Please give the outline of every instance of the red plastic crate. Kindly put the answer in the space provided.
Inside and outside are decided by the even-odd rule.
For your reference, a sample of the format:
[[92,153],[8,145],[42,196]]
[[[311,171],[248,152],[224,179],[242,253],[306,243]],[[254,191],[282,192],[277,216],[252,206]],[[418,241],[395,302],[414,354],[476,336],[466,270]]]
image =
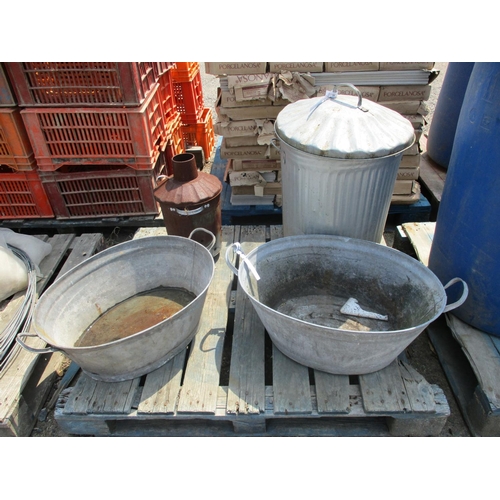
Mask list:
[[170,123],[168,130],[168,138],[167,145],[165,151],[166,160],[168,175],[173,175],[173,169],[172,158],[177,155],[185,152],[184,147],[183,126],[180,114],[178,112],[176,116]]
[[51,202],[53,210],[57,219],[76,219],[101,217],[159,215],[159,209],[154,196],[158,176],[166,174],[165,159],[163,153],[156,166],[148,171],[114,166],[101,166],[97,169],[87,166],[78,167],[74,166],[65,167],[55,172],[39,172],[42,182]]
[[53,171],[65,165],[95,165],[116,164],[137,169],[151,169],[155,164],[160,152],[164,147],[166,139],[166,120],[162,105],[162,96],[157,83],[155,88],[147,99],[140,107],[128,108],[111,108],[107,107],[87,108],[25,108],[20,112],[33,148],[38,167],[41,171]]
[[191,81],[180,82],[173,79],[173,88],[177,110],[181,115],[183,124],[194,124],[200,121],[204,108],[204,102],[201,75],[199,70]]
[[0,164],[7,165],[16,170],[32,170],[36,168],[34,155],[31,144],[18,108],[0,108]]
[[166,63],[140,62],[11,62],[5,63],[6,68],[20,105],[25,106],[137,106],[141,105],[153,88],[164,69],[161,65]]
[[170,71],[167,71],[160,76],[158,81],[159,83],[159,97],[163,111],[164,119],[167,132],[171,122],[176,119],[178,112],[177,113],[175,98],[174,93],[172,76]]
[[193,146],[199,146],[203,148],[205,158],[210,158],[215,144],[215,136],[212,115],[210,108],[204,108],[201,120],[195,124],[183,124],[182,129],[184,144],[184,148],[187,149]]
[[181,82],[189,82],[196,76],[200,69],[199,62],[175,62],[172,68],[172,77],[174,81]]
[[3,65],[6,63],[0,63],[0,107],[9,107],[16,106],[17,102],[14,93],[12,89],[6,72]]
[[161,77],[161,75],[175,67],[176,62],[157,62],[156,65],[158,73]]
[[34,170],[30,171],[20,172],[16,171],[5,165],[0,165],[0,219],[54,218],[54,214],[38,173]]

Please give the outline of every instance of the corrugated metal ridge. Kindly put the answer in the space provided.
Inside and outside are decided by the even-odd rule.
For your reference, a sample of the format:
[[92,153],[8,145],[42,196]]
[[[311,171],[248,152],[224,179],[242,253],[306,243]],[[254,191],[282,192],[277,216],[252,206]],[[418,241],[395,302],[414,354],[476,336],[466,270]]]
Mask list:
[[[375,85],[379,86],[398,85],[425,85],[429,84],[431,80],[432,70],[408,70],[404,71],[378,71],[356,72],[313,73],[310,75],[315,78],[315,87],[320,87],[326,85],[333,85],[347,82],[355,85],[364,86]],[[220,89],[224,91],[229,91],[228,81],[228,77],[220,77]]]

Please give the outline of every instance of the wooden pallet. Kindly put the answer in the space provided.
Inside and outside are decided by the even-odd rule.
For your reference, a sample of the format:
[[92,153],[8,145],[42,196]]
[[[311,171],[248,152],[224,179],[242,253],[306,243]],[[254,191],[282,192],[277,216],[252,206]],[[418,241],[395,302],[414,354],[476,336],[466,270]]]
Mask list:
[[[451,313],[447,313],[444,317],[429,326],[427,331],[451,386],[465,420],[472,434],[476,436],[500,436],[500,338],[481,331],[466,324]],[[435,223],[403,225],[403,229],[414,248],[418,258],[427,265],[434,235]]]
[[[46,354],[33,354],[24,349],[19,349],[18,353],[9,366],[0,372],[0,436],[29,436],[35,424],[39,413],[57,377],[57,369],[65,357],[60,353]],[[96,252],[102,244],[102,234],[87,234],[77,237],[73,234],[59,234],[49,238],[45,236],[38,236],[43,240],[52,244],[52,251],[39,265],[43,278],[37,282],[37,293],[41,294],[56,276],[67,271]],[[21,303],[24,297],[24,292],[20,292],[10,299],[0,303],[0,328],[4,328]],[[25,340],[28,345],[37,348],[45,348],[45,343],[40,338],[30,337]]]
[[223,256],[228,245],[238,240],[246,253],[269,239],[280,236],[281,226],[223,226],[222,250],[218,260],[197,334],[189,347],[162,367],[140,378],[118,383],[97,382],[83,373],[76,378],[73,385],[62,392],[56,406],[55,419],[64,432],[74,435],[117,436],[219,436],[251,435],[272,436],[413,436],[439,435],[450,413],[448,403],[441,389],[429,383],[402,358],[394,361],[389,367],[376,373],[360,376],[337,376],[310,369],[291,360],[274,347],[254,309],[227,265]]

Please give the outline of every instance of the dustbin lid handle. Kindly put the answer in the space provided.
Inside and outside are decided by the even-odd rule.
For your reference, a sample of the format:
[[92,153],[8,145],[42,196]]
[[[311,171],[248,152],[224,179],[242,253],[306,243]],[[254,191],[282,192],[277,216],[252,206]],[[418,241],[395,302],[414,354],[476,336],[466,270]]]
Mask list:
[[362,106],[362,95],[358,88],[352,84],[348,83],[341,83],[334,85],[333,90],[327,90],[324,98],[319,101],[312,109],[309,116],[315,111],[315,109],[327,100],[330,99],[335,100],[338,96],[338,87],[346,86],[352,88],[356,93],[358,97],[357,109],[359,109],[364,112],[368,112],[368,109]]

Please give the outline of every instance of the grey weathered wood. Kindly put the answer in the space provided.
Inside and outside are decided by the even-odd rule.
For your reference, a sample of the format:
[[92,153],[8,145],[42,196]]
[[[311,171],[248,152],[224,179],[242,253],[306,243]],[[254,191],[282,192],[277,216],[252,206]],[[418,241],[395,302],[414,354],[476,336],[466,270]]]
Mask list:
[[283,237],[283,227],[280,225],[273,225],[271,226],[270,227],[270,239],[272,240]]
[[71,392],[63,409],[63,413],[68,414],[85,414],[91,412],[92,408],[88,405],[92,399],[97,386],[97,381],[83,374],[81,374]]
[[92,397],[89,401],[89,407],[93,413],[112,414],[128,414],[131,410],[133,399],[140,380],[140,378],[133,379],[120,382],[105,382],[99,381],[94,392]]
[[138,407],[138,414],[174,414],[177,399],[179,394],[182,375],[186,354],[185,349],[161,367],[147,375]]
[[420,175],[419,180],[421,184],[427,188],[433,199],[431,201],[438,206],[441,201],[445,181],[446,181],[447,170],[440,166],[430,158],[426,150],[427,140],[424,134],[420,137],[420,145],[422,149],[420,165]]
[[198,330],[192,342],[185,374],[183,386],[180,395],[178,409],[179,413],[186,412],[215,413],[217,395],[219,384],[223,347],[228,317],[228,307],[233,276],[232,272],[227,265],[224,258],[227,246],[233,242],[235,229],[233,226],[222,226],[222,242],[220,255],[216,263],[214,276],[208,291]]
[[[265,330],[252,304],[238,283],[234,323],[227,407],[228,413],[251,414],[263,412],[265,403]],[[252,250],[265,242],[266,233],[265,226],[242,226],[240,236],[242,250],[247,254]]]
[[418,258],[424,265],[428,265],[429,256],[432,245],[436,222],[424,222],[422,223],[408,223],[402,224],[402,228],[408,237],[413,247]]
[[320,371],[314,370],[314,376],[316,389],[317,403],[317,410],[319,414],[349,413],[350,409],[349,404],[349,377],[344,375],[335,375]]
[[70,270],[78,264],[84,261],[102,249],[103,241],[103,235],[100,233],[84,233],[73,241],[72,250],[58,274],[61,275]]
[[406,393],[409,399],[412,413],[430,413],[435,412],[436,407],[434,399],[434,395],[430,385],[421,374],[418,373],[411,365],[404,361],[399,360],[399,368],[402,379],[406,389]]
[[483,391],[489,400],[496,408],[500,408],[500,355],[494,343],[489,335],[468,325],[449,312],[446,316],[447,322],[456,340],[458,341],[467,357]]
[[495,336],[491,335],[490,338],[498,353],[499,352],[500,354],[500,337]]
[[410,402],[400,373],[398,360],[394,360],[388,367],[373,373],[359,376],[359,382],[362,395],[364,408],[367,413],[403,413],[411,410]]
[[274,400],[274,414],[308,414],[312,412],[311,396],[309,378],[309,369],[305,366],[298,363],[292,360],[286,356],[273,345],[273,378]]
[[23,390],[19,395],[5,411],[6,418],[0,420],[0,437],[22,437],[29,436],[36,422],[37,417],[53,385],[57,375],[56,370],[60,366],[62,355],[55,354],[40,357],[33,370]]
[[39,268],[43,276],[43,278],[37,281],[37,293],[41,294],[54,274],[60,262],[64,259],[69,248],[75,237],[75,234],[56,234],[48,241],[52,246],[52,250],[50,254],[41,261]]
[[391,436],[398,437],[407,437],[438,436],[441,432],[450,414],[450,410],[444,394],[442,390],[436,386],[431,387],[436,410],[434,413],[419,413],[395,414],[385,419]]

